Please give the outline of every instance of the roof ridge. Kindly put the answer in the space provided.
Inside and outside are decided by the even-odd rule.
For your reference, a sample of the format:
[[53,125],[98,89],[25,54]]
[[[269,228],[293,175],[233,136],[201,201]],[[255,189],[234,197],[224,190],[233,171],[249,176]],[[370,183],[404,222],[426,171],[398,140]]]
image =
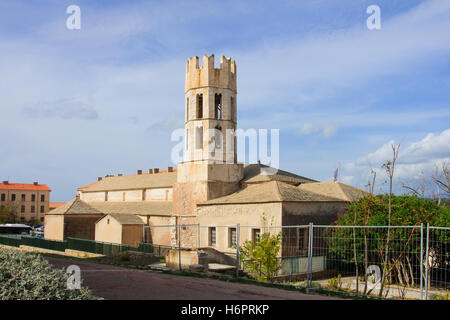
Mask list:
[[283,201],[283,197],[281,193],[280,186],[279,188],[279,183],[281,183],[281,181],[272,181],[276,183],[276,187],[278,191],[278,199],[279,201]]

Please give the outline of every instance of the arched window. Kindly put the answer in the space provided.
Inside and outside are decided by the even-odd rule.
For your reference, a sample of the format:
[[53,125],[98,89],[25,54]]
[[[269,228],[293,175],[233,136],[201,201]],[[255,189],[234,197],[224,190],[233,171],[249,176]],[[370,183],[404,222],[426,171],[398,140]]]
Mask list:
[[222,130],[220,126],[216,126],[215,129],[215,148],[217,149],[221,149],[222,147]]
[[215,118],[218,119],[222,119],[222,95],[220,94],[215,94]]
[[197,97],[197,117],[198,119],[203,118],[203,96],[202,94],[198,94]]

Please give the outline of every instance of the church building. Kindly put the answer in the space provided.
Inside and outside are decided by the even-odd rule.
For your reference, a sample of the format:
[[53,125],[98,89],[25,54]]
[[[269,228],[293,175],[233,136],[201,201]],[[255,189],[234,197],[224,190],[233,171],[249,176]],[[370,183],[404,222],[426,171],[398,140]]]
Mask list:
[[[99,177],[98,181],[79,188],[75,199],[47,213],[45,217],[45,237],[51,239],[64,239],[71,237],[118,243],[135,244],[146,242],[162,245],[177,245],[180,230],[184,247],[211,246],[222,251],[229,250],[233,244],[230,240],[237,224],[254,227],[241,229],[240,239],[250,239],[260,232],[257,227],[263,224],[262,213],[276,226],[303,225],[311,222],[317,224],[331,224],[348,204],[364,195],[364,191],[339,182],[320,182],[292,173],[268,167],[262,164],[243,164],[237,162],[236,140],[237,116],[237,89],[235,61],[221,56],[219,69],[214,67],[214,55],[204,56],[200,67],[198,57],[190,58],[186,66],[185,95],[185,143],[184,158],[176,168],[170,167],[166,170],[150,169],[146,172],[138,169],[137,174]],[[206,228],[151,228],[145,226],[174,226],[178,225],[200,225]]]

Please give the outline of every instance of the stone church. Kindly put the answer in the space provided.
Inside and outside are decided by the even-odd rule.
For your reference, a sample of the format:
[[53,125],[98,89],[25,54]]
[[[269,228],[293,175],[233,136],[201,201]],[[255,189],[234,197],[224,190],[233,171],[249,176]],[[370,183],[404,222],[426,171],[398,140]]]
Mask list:
[[[169,166],[166,171],[154,168],[144,172],[138,169],[137,174],[99,177],[98,181],[79,188],[76,198],[62,206],[49,212],[45,217],[45,237],[51,239],[82,238],[115,243],[137,244],[143,241],[163,245],[176,245],[180,231],[184,246],[212,246],[219,250],[230,250],[230,232],[236,232],[234,227],[238,224],[251,227],[241,229],[240,239],[252,239],[262,224],[262,214],[271,219],[276,226],[303,225],[310,223],[331,224],[349,203],[364,195],[365,191],[337,182],[320,182],[281,170],[274,170],[262,164],[243,164],[237,162],[235,130],[237,126],[237,89],[235,61],[221,56],[219,69],[214,67],[214,55],[204,56],[200,67],[198,57],[190,58],[186,66],[185,97],[185,143],[184,158],[175,169]],[[181,228],[159,227],[145,228],[145,226],[198,225],[206,228]]]

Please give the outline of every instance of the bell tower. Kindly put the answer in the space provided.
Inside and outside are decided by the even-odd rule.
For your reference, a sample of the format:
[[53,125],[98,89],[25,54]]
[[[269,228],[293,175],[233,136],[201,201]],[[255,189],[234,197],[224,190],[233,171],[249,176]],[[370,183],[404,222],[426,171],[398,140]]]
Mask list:
[[208,56],[204,54],[202,66],[199,66],[199,57],[189,58],[186,65],[185,94],[185,146],[183,162],[178,164],[177,175],[177,181],[173,189],[173,215],[196,217],[196,204],[208,200],[229,194],[239,189],[239,182],[243,177],[243,165],[237,163],[236,142],[237,107],[236,98],[237,93],[236,78],[236,65],[234,60],[222,56],[220,60],[220,68],[215,68],[214,61],[214,55]]

